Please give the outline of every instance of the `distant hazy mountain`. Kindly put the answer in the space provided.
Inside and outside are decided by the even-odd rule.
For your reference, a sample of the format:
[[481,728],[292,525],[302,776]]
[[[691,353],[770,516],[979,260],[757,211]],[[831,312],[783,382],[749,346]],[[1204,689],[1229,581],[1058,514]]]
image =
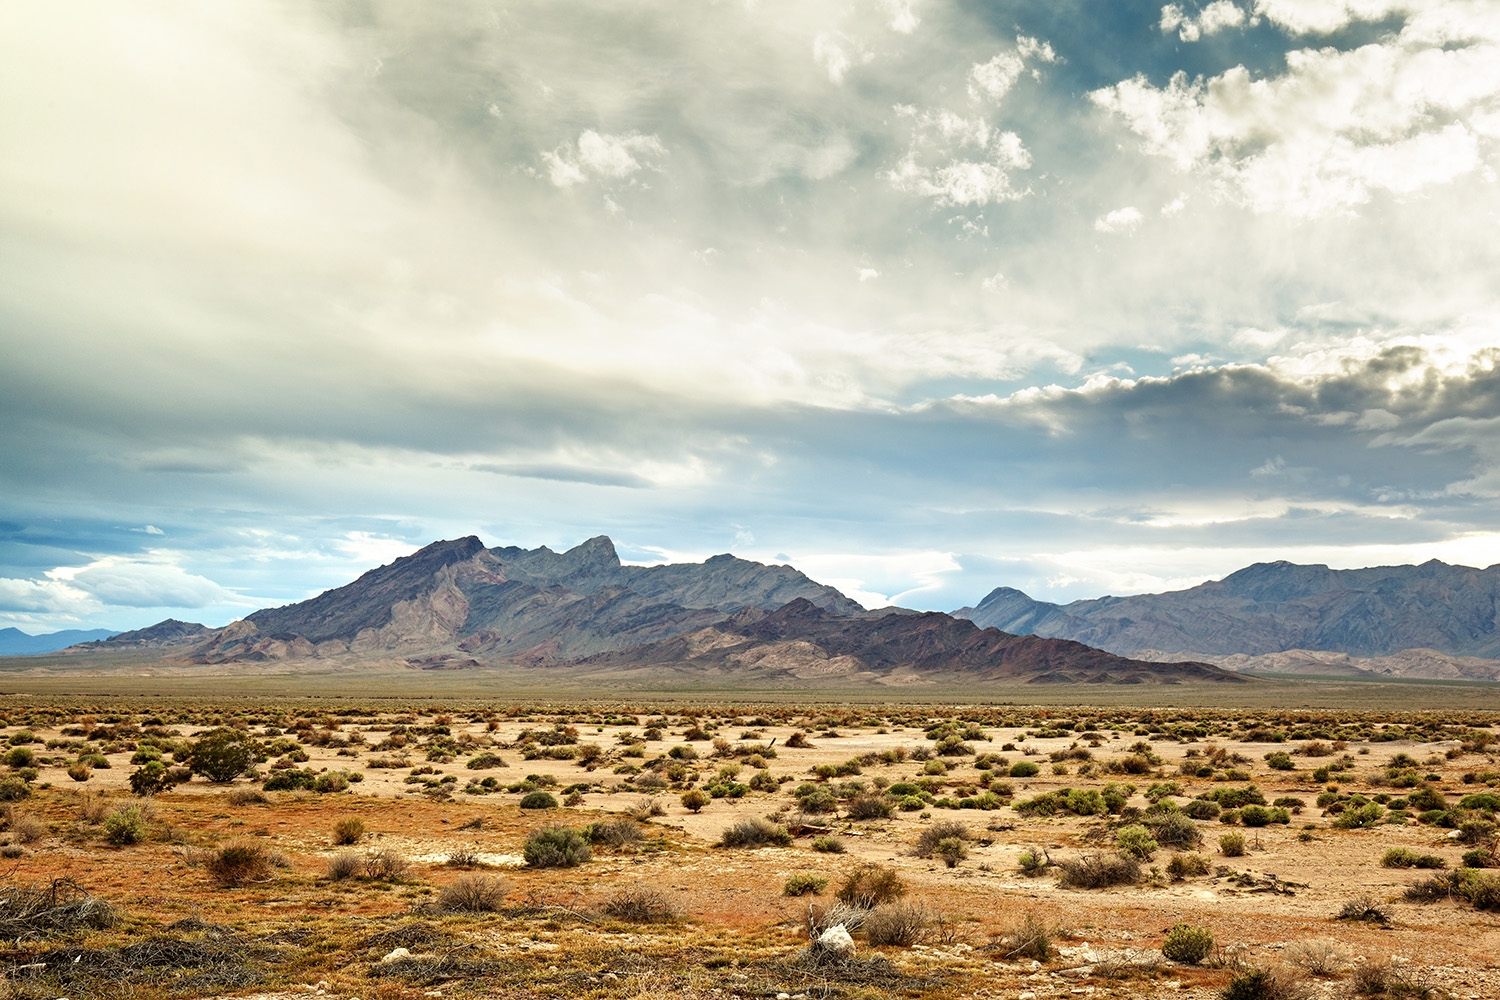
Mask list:
[[1035,600],[1014,588],[997,588],[975,607],[959,609],[952,614],[1007,631],[1071,639],[1123,655],[1162,655],[1182,657],[1258,656],[1295,650],[1331,652],[1369,659],[1421,648],[1456,657],[1499,658],[1500,564],[1482,570],[1430,561],[1421,565],[1342,570],[1280,562],[1256,564],[1215,581],[1177,592],[1075,601],[1064,606]]
[[65,630],[47,634],[31,635],[12,627],[0,629],[0,656],[26,655],[55,652],[78,643],[107,638],[116,633],[106,629],[83,630]]

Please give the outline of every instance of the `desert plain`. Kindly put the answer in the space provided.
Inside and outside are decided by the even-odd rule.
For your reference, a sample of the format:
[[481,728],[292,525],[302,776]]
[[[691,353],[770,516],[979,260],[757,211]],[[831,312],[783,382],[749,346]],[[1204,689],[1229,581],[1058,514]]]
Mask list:
[[[9,694],[0,700],[4,877],[0,887],[5,997],[503,998],[538,997],[708,998],[1443,997],[1500,997],[1500,944],[1494,812],[1500,790],[1500,718],[1475,690],[1439,692],[1446,709],[1246,708],[1048,705],[656,697],[629,701],[478,698]],[[247,770],[209,775],[219,754],[250,753]],[[811,943],[835,922],[847,930],[853,949]]]

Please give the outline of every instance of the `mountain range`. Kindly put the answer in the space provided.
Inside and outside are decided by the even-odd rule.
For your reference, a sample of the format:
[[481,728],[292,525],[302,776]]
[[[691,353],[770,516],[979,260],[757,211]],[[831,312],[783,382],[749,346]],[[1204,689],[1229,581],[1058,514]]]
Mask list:
[[78,650],[159,649],[164,659],[201,665],[330,659],[399,662],[420,669],[476,669],[503,664],[568,671],[575,675],[751,679],[783,685],[829,677],[897,684],[954,681],[1121,683],[1236,682],[1237,675],[1204,663],[1150,662],[1115,655],[1065,640],[1010,635],[938,612],[920,613],[891,608],[870,612],[835,589],[817,583],[790,566],[767,565],[722,554],[697,563],[641,567],[622,564],[610,539],[600,535],[560,554],[548,548],[487,547],[475,536],[434,543],[304,602],[256,612],[219,630],[171,620]]
[[1017,589],[995,588],[978,605],[955,610],[952,615],[1014,633],[1069,639],[1125,656],[1201,659],[1240,669],[1500,679],[1500,652],[1500,565],[1478,569],[1431,561],[1422,564],[1346,570],[1281,561],[1251,565],[1222,579],[1175,592],[1082,600],[1062,605],[1035,600]]
[[12,627],[0,628],[0,656],[29,655],[55,652],[80,643],[109,638],[117,633],[104,629],[83,630],[73,629],[46,634],[32,635]]

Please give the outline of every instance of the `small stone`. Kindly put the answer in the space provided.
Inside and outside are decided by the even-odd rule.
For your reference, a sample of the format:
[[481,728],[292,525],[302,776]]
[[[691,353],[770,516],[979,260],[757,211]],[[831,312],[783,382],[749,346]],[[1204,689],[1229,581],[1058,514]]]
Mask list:
[[397,947],[387,954],[381,959],[381,963],[390,963],[402,959],[409,958],[411,953],[406,947]]

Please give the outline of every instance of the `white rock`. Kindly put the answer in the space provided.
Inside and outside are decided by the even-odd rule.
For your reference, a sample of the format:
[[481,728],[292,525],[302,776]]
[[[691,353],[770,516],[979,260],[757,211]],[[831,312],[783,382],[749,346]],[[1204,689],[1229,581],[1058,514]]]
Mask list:
[[381,959],[381,963],[388,963],[410,957],[411,953],[406,947],[397,947],[390,952]]
[[819,945],[838,954],[845,955],[854,953],[855,947],[851,936],[843,924],[837,924],[825,930],[818,939]]

